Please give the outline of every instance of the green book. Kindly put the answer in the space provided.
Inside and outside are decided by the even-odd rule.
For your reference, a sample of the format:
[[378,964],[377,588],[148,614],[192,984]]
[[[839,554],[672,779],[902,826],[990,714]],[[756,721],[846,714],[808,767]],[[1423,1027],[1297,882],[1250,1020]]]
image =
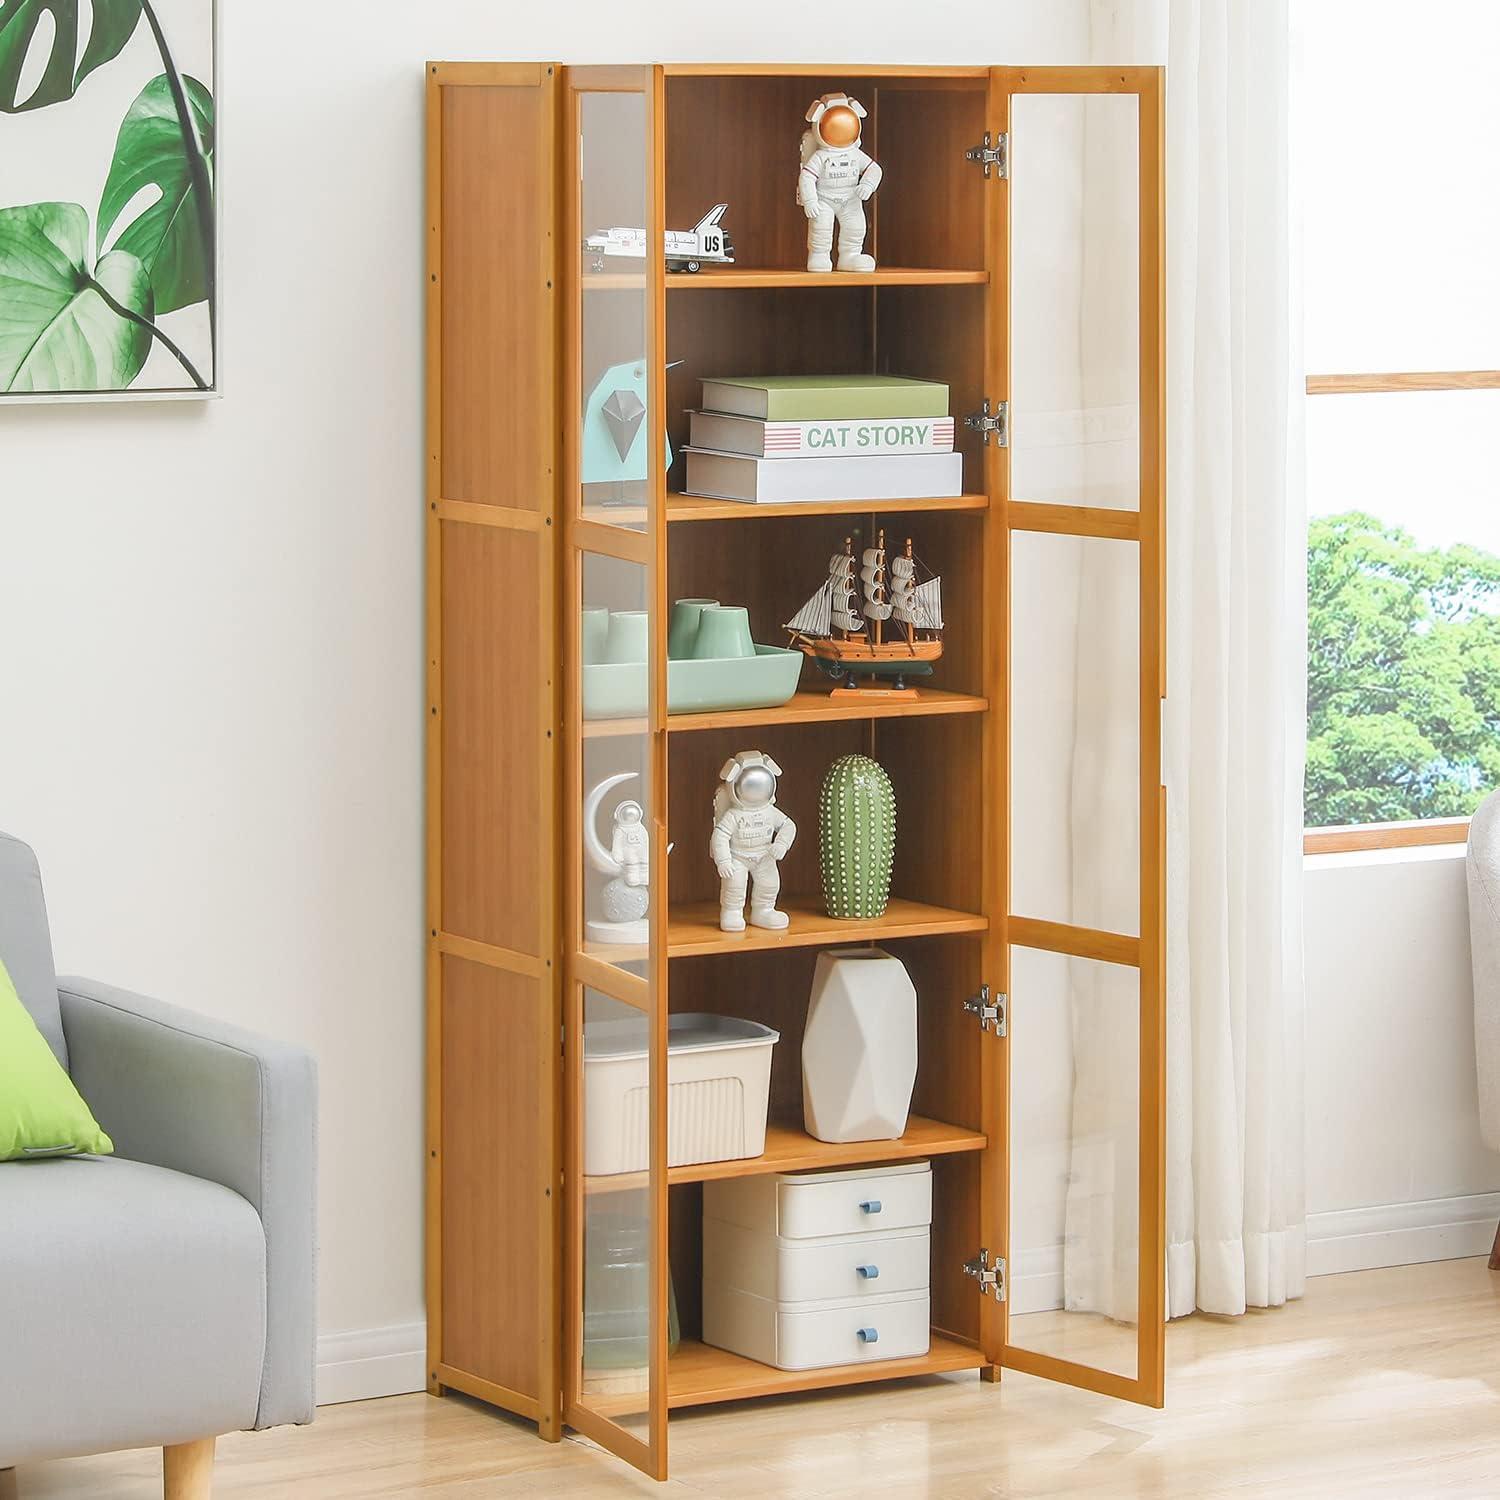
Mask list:
[[837,420],[871,418],[935,418],[949,415],[948,385],[891,375],[828,375],[705,378],[702,382],[702,406],[706,410],[774,421]]

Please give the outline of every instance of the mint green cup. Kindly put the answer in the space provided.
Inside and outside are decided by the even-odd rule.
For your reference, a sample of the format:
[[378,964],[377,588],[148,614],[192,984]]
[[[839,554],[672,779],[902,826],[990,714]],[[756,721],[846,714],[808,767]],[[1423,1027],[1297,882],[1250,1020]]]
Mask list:
[[668,644],[668,659],[689,659],[695,656],[695,644],[700,625],[700,616],[704,608],[718,605],[719,600],[703,598],[690,598],[676,600],[672,607],[669,625]]
[[700,660],[720,660],[752,657],[756,654],[745,606],[704,606],[700,612],[698,629],[692,652],[694,658]]
[[582,664],[597,664],[604,662],[609,628],[609,610],[604,607],[589,607],[582,610],[581,649]]
[[604,660],[610,663],[643,662],[647,660],[649,648],[649,615],[644,611],[611,611],[609,617]]

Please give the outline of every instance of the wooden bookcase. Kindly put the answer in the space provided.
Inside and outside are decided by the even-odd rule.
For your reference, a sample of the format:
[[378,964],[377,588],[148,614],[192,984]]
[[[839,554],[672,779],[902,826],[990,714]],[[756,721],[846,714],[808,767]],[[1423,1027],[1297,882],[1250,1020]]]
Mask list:
[[[1162,1402],[1164,1291],[1164,825],[1158,714],[1164,689],[1163,480],[1162,73],[1152,68],[648,66],[428,64],[427,843],[427,1281],[430,1390],[459,1389],[533,1420],[548,1440],[572,1425],[656,1477],[666,1477],[669,1409],[943,1371],[1020,1369],[1154,1405]],[[793,1373],[744,1360],[700,1342],[702,1182],[717,1177],[916,1159],[933,1163],[932,1346],[924,1358]],[[583,482],[579,427],[585,395],[604,366],[638,359],[648,424],[680,453],[700,377],[720,372],[890,371],[947,381],[963,454],[965,494],[951,500],[748,506],[676,494],[682,464],[656,462],[626,503],[596,504]],[[1130,578],[1139,672],[1122,690],[1138,713],[1139,782],[1131,781],[1125,881],[1139,880],[1134,924],[1116,929],[1014,902],[1014,658],[1045,624],[1013,611],[1013,571],[1037,541],[1107,554]],[[1044,287],[1046,259],[1016,254],[1030,233],[1011,166],[1056,176],[1057,160],[1096,150],[1126,154],[1133,237],[1121,249],[1112,316],[1133,328],[1131,462],[1123,498],[1087,487],[1013,492],[1013,448],[961,420],[988,402],[1052,420],[1015,357],[1013,329]],[[832,699],[809,667],[792,701],[779,709],[668,715],[665,664],[669,602],[698,595],[748,604],[757,640],[774,641],[834,547],[877,526],[912,535],[945,584],[946,652],[918,701]],[[1017,1101],[1055,1029],[1066,988],[1029,998],[1011,963],[1022,952],[1037,973],[1090,965],[1128,995],[1132,1113],[1112,1153],[1125,1163],[1127,1225],[1110,1249],[1123,1300],[1101,1310],[1017,1312],[965,1264],[1029,1254],[1012,1184],[1048,1148]],[[907,1136],[896,1142],[828,1146],[802,1131],[798,1056],[811,968],[820,946],[875,941],[902,957],[920,992],[920,1068]],[[703,1010],[750,1016],[780,1030],[763,1158],[667,1168],[666,1047],[668,1013]],[[770,751],[784,768],[780,800],[801,826],[782,878],[787,931],[721,934],[706,843],[718,765],[750,746]],[[887,175],[870,208],[875,273],[809,275],[791,162],[807,100],[846,87],[869,107],[865,141]],[[828,762],[853,749],[876,755],[892,776],[901,810],[892,903],[879,922],[836,922],[818,906],[816,791]],[[638,951],[591,946],[579,818],[586,785],[624,768],[653,835],[651,939]],[[584,1177],[580,1039],[598,1015],[644,1015],[650,1036],[650,1170],[626,1180]],[[640,1216],[648,1346],[639,1367],[600,1383],[582,1363],[590,1207],[606,1200]],[[647,612],[651,644],[645,712],[623,721],[582,717],[581,610],[600,603]],[[671,275],[657,254],[629,269],[586,269],[581,238],[606,225],[687,228],[716,202],[729,202],[735,266]],[[1011,1001],[1010,1026],[983,1029],[963,1002],[986,987]],[[984,166],[967,153],[985,142],[1009,146],[1009,163]],[[670,1351],[668,1302],[675,1295],[682,1342]],[[1054,1027],[1025,1028],[1050,1003]]]

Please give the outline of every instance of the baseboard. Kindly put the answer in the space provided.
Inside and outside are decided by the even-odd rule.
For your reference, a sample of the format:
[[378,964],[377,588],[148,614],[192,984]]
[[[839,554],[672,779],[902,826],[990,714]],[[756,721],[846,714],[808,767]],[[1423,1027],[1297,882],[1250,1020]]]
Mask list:
[[[1489,1254],[1500,1217],[1500,1192],[1309,1214],[1307,1226],[1307,1274],[1313,1276]],[[425,1390],[425,1324],[411,1323],[322,1335],[318,1341],[317,1404],[330,1405]],[[1061,1254],[1056,1247],[1024,1253],[1013,1270],[1010,1285],[1014,1313],[1060,1307],[1062,1290]]]
[[1307,1223],[1307,1273],[1314,1276],[1489,1254],[1500,1217],[1500,1191],[1452,1198],[1375,1206],[1310,1214]]
[[317,1405],[332,1405],[424,1390],[426,1386],[425,1324],[419,1322],[372,1329],[320,1335],[317,1346]]

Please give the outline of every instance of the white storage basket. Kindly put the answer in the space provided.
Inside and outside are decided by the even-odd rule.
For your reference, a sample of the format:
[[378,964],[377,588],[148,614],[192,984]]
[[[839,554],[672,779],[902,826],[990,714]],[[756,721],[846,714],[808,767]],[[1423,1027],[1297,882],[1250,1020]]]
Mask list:
[[[673,1166],[759,1156],[764,1152],[771,1060],[779,1032],[753,1021],[691,1012],[669,1016],[668,1093],[668,1161]],[[647,1171],[649,1163],[649,1099],[647,1025],[645,1017],[591,1022],[585,1026],[584,1070],[585,1110],[584,1173],[591,1176]]]

